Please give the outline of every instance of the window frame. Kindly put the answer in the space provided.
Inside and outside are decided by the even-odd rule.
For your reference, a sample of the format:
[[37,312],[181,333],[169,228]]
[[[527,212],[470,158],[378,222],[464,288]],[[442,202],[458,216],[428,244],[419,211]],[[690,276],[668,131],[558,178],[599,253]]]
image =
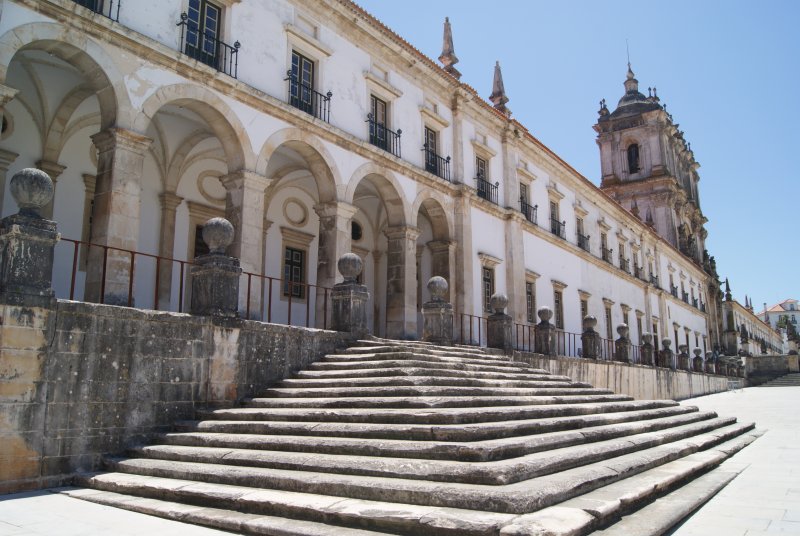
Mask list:
[[[224,5],[206,0],[188,0],[186,12],[187,16],[185,43],[183,53],[211,67],[218,68],[220,57],[219,47],[222,42]],[[217,11],[215,26],[213,33],[208,33],[209,8]],[[206,44],[209,36],[214,47],[214,51],[208,51]]]

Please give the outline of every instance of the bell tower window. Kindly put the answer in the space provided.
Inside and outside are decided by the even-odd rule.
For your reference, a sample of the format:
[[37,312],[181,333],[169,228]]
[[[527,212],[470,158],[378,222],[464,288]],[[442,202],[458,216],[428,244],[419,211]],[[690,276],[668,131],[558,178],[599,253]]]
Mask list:
[[627,156],[629,173],[633,174],[640,171],[640,150],[639,145],[634,143],[629,146],[627,150]]

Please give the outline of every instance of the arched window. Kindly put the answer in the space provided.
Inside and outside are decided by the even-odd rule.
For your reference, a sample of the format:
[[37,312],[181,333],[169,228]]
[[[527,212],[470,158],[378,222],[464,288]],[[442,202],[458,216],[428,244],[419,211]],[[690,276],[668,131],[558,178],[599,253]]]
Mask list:
[[627,150],[627,154],[628,164],[629,173],[637,173],[640,169],[640,156],[639,145],[634,143],[629,146]]

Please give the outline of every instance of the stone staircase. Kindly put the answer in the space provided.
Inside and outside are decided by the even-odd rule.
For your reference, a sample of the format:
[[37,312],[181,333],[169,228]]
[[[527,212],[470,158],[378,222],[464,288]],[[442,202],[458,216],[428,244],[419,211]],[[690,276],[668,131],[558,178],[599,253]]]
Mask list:
[[[614,522],[704,474],[758,437],[751,426],[669,400],[643,401],[591,387],[478,348],[444,347],[376,339],[361,342],[337,355],[330,355],[237,408],[199,412],[197,422],[180,422],[156,444],[132,449],[127,457],[106,460],[110,472],[79,477],[73,496],[104,504],[244,534],[336,536],[390,534],[425,535],[578,535],[613,526]],[[685,507],[687,514],[698,505],[696,499]]]
[[760,387],[773,387],[800,386],[800,373],[790,373],[760,385]]

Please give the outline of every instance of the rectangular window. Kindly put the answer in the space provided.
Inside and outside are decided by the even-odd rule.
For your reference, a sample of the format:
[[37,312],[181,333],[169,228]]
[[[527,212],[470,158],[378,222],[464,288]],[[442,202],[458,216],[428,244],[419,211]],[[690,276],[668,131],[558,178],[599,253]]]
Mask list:
[[564,329],[563,301],[563,292],[559,290],[555,290],[554,293],[555,324],[557,329]]
[[580,301],[581,319],[581,323],[585,317],[588,316],[588,300],[585,299],[581,299]]
[[559,205],[558,203],[554,201],[550,201],[550,211],[551,219],[555,221],[559,221]]
[[494,268],[484,267],[482,269],[482,283],[484,302],[484,311],[489,312],[493,312],[491,308],[491,297],[493,296],[495,287]]
[[221,8],[206,0],[189,0],[186,34],[186,48],[185,53],[189,56],[217,69],[218,66]]
[[313,98],[314,78],[314,62],[310,59],[293,50],[292,55],[291,76],[292,78],[290,86],[290,104],[310,114],[314,114]]
[[679,341],[678,328],[676,327],[675,326],[674,331],[675,346],[674,351],[677,352],[678,352]]
[[642,339],[642,320],[641,316],[637,316],[637,331],[639,340],[639,344],[642,344],[643,340]]
[[658,333],[658,326],[657,322],[654,321],[652,327],[653,341],[654,349],[657,353],[659,350],[659,342],[660,344]]
[[388,126],[387,121],[387,103],[372,94],[370,100],[370,109],[371,121],[369,122],[370,128],[370,143],[388,151],[388,135],[387,130]]
[[605,307],[605,317],[606,329],[607,339],[613,340],[612,312],[610,306]]
[[584,234],[584,222],[583,218],[578,217],[577,219],[576,217],[576,228],[577,232],[580,236]]
[[478,179],[488,180],[488,170],[487,161],[480,157],[476,157],[476,175]]
[[289,247],[285,247],[283,282],[283,295],[301,299],[305,299],[305,251]]
[[439,173],[437,132],[425,126],[424,133],[425,169],[430,172],[438,175]]
[[526,294],[526,303],[527,321],[530,323],[536,323],[536,306],[535,283],[530,281],[525,284]]

